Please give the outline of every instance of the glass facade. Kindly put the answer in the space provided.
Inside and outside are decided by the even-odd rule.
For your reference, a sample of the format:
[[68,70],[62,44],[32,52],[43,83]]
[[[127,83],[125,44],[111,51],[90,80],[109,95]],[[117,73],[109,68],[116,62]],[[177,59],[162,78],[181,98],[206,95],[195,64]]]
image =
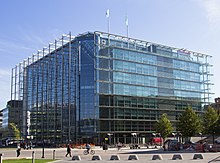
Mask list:
[[91,141],[100,145],[104,138],[108,137],[109,143],[115,143],[119,141],[125,143],[138,142],[143,144],[145,140],[154,130],[154,125],[162,113],[167,113],[170,120],[174,125],[178,117],[186,107],[190,105],[196,112],[203,112],[203,105],[209,103],[210,94],[210,73],[208,59],[211,56],[184,50],[115,35],[99,32],[81,34],[75,38],[69,35],[57,41],[52,45],[35,55],[23,64],[23,72],[21,76],[22,88],[16,90],[17,84],[16,77],[12,78],[15,81],[12,87],[12,94],[19,94],[18,97],[23,98],[23,114],[24,118],[30,111],[30,124],[24,123],[23,135],[33,135],[36,142],[57,143],[81,143]]
[[8,113],[8,108],[6,108],[2,110],[2,128],[7,128],[9,123],[7,122],[9,122],[8,118],[9,112]]

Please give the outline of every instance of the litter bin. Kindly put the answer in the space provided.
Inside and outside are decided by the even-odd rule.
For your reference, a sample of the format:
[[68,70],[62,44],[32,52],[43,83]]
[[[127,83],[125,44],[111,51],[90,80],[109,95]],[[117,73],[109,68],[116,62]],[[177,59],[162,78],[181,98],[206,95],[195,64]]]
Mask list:
[[108,145],[106,144],[103,145],[103,150],[108,150]]

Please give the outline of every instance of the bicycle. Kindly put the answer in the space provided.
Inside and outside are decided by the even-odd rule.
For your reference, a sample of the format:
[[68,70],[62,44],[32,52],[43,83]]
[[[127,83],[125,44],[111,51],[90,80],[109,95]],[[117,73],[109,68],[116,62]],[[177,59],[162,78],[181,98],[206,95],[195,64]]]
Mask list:
[[95,151],[91,149],[89,150],[90,151],[86,150],[82,153],[85,155],[88,155],[90,153],[92,155],[96,154],[95,153]]

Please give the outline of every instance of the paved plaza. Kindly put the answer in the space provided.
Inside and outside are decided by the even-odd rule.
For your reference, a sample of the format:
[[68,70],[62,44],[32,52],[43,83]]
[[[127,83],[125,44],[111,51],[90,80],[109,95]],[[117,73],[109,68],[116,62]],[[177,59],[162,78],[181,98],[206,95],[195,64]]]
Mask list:
[[[139,149],[135,149],[123,148],[123,149],[119,151],[115,148],[110,148],[106,151],[99,147],[95,147],[94,149],[96,153],[95,154],[94,156],[100,156],[102,160],[92,160],[93,155],[83,155],[83,151],[86,149],[72,149],[72,156],[80,156],[81,160],[79,161],[74,161],[76,162],[87,163],[91,162],[95,163],[110,162],[114,163],[115,162],[123,162],[123,163],[127,162],[127,163],[131,162],[146,163],[144,162],[160,163],[181,162],[186,163],[195,162],[197,163],[206,162],[206,163],[215,158],[219,156],[220,156],[220,153],[200,153],[203,155],[204,159],[193,159],[194,154],[201,154],[194,151],[174,152],[168,151],[164,151],[161,149],[149,149],[145,148]],[[74,162],[71,157],[65,157],[66,152],[66,148],[58,148],[54,149],[50,148],[45,148],[44,153],[45,160],[46,159],[53,159],[54,153],[55,155],[56,161],[53,162],[60,163],[67,163]],[[43,152],[42,153],[42,148],[34,148],[36,149],[28,150],[22,150],[21,153],[20,158],[32,158],[32,154],[34,150],[35,155],[35,158],[40,159],[41,159]],[[7,149],[2,148],[1,147],[0,152],[4,154],[3,159],[3,163],[4,163],[4,159],[10,159],[17,158],[16,155],[16,150],[15,148]],[[178,155],[180,154],[181,155],[183,159],[182,160],[176,159],[178,160],[172,160],[172,158],[174,154]],[[161,155],[163,160],[152,160],[152,159],[154,155]],[[128,159],[130,155],[136,155],[138,158],[138,160],[128,160]],[[110,159],[112,155],[118,155],[120,159],[121,160],[110,160]]]

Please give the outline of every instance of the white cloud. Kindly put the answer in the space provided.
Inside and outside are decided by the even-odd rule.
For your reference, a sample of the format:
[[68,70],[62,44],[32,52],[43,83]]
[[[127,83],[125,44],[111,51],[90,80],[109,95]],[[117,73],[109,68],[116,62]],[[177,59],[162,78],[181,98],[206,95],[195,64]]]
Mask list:
[[32,49],[24,45],[20,44],[19,43],[6,40],[0,40],[0,45],[1,47],[0,51],[5,51],[6,52],[12,50],[10,49],[15,49],[28,50],[32,50]]
[[5,79],[5,78],[10,76],[11,73],[10,70],[6,69],[0,69],[0,79]]
[[220,0],[197,0],[198,3],[204,8],[206,15],[207,18],[210,26],[211,28],[212,29],[216,29],[219,25],[220,27]]

